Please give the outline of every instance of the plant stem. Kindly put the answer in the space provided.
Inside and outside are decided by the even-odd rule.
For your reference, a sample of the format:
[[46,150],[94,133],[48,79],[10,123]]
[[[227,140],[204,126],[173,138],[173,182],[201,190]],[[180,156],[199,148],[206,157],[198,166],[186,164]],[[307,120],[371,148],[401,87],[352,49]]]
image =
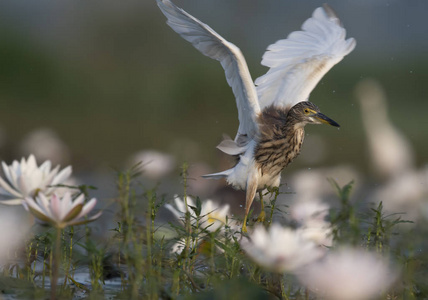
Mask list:
[[72,225],[70,228],[70,241],[68,263],[66,267],[66,273],[64,279],[63,288],[65,288],[69,276],[69,272],[71,265],[72,259],[73,241],[74,232],[74,228]]
[[152,193],[149,193],[148,206],[148,215],[146,218],[147,225],[146,226],[146,234],[147,250],[146,248],[147,254],[146,260],[147,268],[147,277],[149,288],[149,299],[156,299],[154,291],[155,291],[154,285],[154,281],[155,279],[153,275],[152,266],[152,231],[151,224],[152,226],[151,219],[153,207]]
[[34,267],[32,271],[32,277],[31,281],[33,281],[36,273],[36,266],[38,254],[39,240],[37,240],[35,251],[34,258],[35,256],[34,263]]
[[269,228],[272,223],[273,217],[273,215],[274,211],[276,202],[279,194],[279,188],[275,188],[272,192],[271,190],[271,194],[274,193],[274,200],[273,198],[270,202],[271,207],[270,214],[267,224]]
[[31,241],[27,247],[27,278],[30,282],[32,277],[31,275],[32,273],[31,266],[31,256],[33,243]]
[[210,236],[210,255],[211,271],[212,275],[215,275],[215,269],[216,271],[215,264],[214,254],[215,250],[215,240],[214,233],[211,232],[209,236]]
[[61,240],[62,230],[61,228],[57,228],[55,246],[54,258],[52,275],[51,282],[51,300],[57,299],[56,298],[56,293],[58,277],[60,260]]
[[183,183],[184,191],[184,201],[186,209],[185,216],[185,226],[186,232],[185,247],[184,251],[185,257],[183,265],[183,270],[186,271],[186,270],[190,272],[190,261],[189,256],[190,252],[190,248],[191,230],[192,232],[191,223],[191,217],[188,205],[187,196],[187,175],[188,167],[187,163],[183,163],[182,170]]
[[280,279],[281,295],[282,299],[284,299],[288,300],[289,298],[285,289],[285,282],[284,275],[280,275]]
[[46,256],[48,248],[48,244],[45,238],[45,245],[43,255],[43,263],[42,280],[42,287],[45,288],[45,283],[46,267]]

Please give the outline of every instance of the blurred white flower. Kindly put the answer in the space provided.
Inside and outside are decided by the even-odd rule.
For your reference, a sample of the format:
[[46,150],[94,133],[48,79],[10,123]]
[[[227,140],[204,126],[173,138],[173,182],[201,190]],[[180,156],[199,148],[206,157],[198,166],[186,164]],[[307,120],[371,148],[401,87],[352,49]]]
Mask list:
[[[215,202],[211,200],[203,201],[201,206],[200,221],[201,226],[212,232],[217,231],[221,227],[225,225],[227,217],[230,219],[230,209],[229,205],[220,206]],[[175,217],[179,219],[184,220],[186,211],[185,201],[177,196],[174,198],[175,207],[169,204],[166,204],[165,207],[173,213]],[[192,198],[188,196],[187,198],[188,210],[191,216],[191,221],[193,224],[196,223],[197,217],[196,212],[190,207],[196,207],[196,203]]]
[[[212,200],[208,200],[201,203],[200,211],[199,224],[201,229],[205,229],[211,232],[217,232],[215,239],[224,243],[226,239],[226,234],[234,234],[238,232],[241,226],[230,218],[230,209],[229,205],[222,206]],[[175,207],[167,203],[165,207],[173,213],[176,218],[185,221],[186,208],[185,201],[175,195],[174,201],[175,203]],[[197,221],[197,215],[194,209],[198,206],[191,197],[187,197],[188,210],[190,214],[190,220],[193,226],[195,226]],[[172,246],[170,252],[172,253],[181,254],[185,246],[185,239],[180,239]],[[203,246],[206,242],[210,243],[213,241],[202,239],[197,241],[199,243],[195,245],[195,240],[192,240],[189,246],[190,250],[194,248],[200,251],[205,251]],[[216,248],[221,252],[225,251],[222,248],[216,245]],[[229,227],[228,231],[226,231],[226,225]]]
[[295,173],[290,180],[289,186],[293,187],[295,195],[289,195],[289,201],[293,200],[298,202],[307,201],[313,201],[313,199],[323,199],[325,200],[331,198],[332,196],[336,197],[335,191],[332,187],[330,182],[325,179],[330,178],[337,182],[340,187],[352,181],[355,182],[353,190],[358,190],[360,182],[362,182],[361,177],[354,167],[346,165],[338,165],[338,166],[326,168],[314,168],[306,170],[302,170]]
[[269,270],[281,273],[288,271],[294,271],[316,260],[322,256],[324,252],[312,241],[306,238],[298,231],[283,227],[274,223],[267,232],[263,226],[257,226],[250,235],[250,240],[244,239],[241,242],[241,247],[255,262]]
[[37,128],[27,134],[23,139],[20,145],[19,149],[19,153],[25,156],[32,154],[36,157],[41,161],[50,160],[54,164],[65,164],[69,162],[71,157],[70,150],[66,144],[61,139],[57,133],[51,128]]
[[183,251],[185,247],[185,241],[186,240],[182,239],[178,241],[171,247],[170,252],[170,253],[174,253],[180,255]]
[[153,150],[145,150],[137,153],[132,156],[130,160],[130,165],[134,165],[138,163],[142,163],[142,168],[143,172],[142,175],[150,179],[158,180],[166,176],[171,173],[174,169],[176,165],[175,158],[171,155],[157,151]]
[[14,207],[10,207],[6,208],[4,206],[0,214],[0,227],[3,230],[0,230],[0,263],[2,265],[8,261],[8,259],[15,259],[15,251],[24,244],[25,238],[30,228],[30,226],[18,211]]
[[318,245],[319,246],[332,247],[333,245],[333,230],[330,223],[328,222],[321,222],[319,223],[315,223],[310,227],[306,227],[298,228],[297,231],[305,238],[312,241]]
[[303,225],[314,222],[324,222],[325,217],[328,215],[329,209],[329,205],[320,201],[316,200],[309,201],[300,201],[293,204],[290,208],[290,214],[293,219],[300,224]]
[[371,202],[378,203],[382,201],[385,210],[392,212],[397,212],[406,211],[405,219],[415,221],[420,215],[421,211],[420,207],[424,204],[428,194],[428,169],[426,168],[421,170],[413,170],[396,176],[384,184],[376,188],[369,198]]
[[297,230],[303,235],[303,237],[313,241],[318,245],[330,247],[333,245],[333,239],[331,223],[325,220],[326,217],[329,211],[329,205],[317,200],[312,200],[308,201],[302,201],[294,203],[290,208],[290,214],[292,219],[297,222],[299,226]]
[[82,194],[73,201],[70,193],[65,193],[63,197],[59,197],[54,193],[49,200],[44,194],[39,193],[35,200],[33,198],[27,197],[23,203],[24,207],[34,215],[37,219],[43,223],[47,223],[53,226],[61,229],[70,226],[83,224],[94,221],[96,219],[100,216],[102,212],[96,214],[89,218],[83,218],[95,207],[97,200],[93,198],[85,204],[84,201],[84,195]]
[[391,269],[383,258],[377,255],[358,249],[345,248],[335,252],[333,252],[326,256],[323,260],[308,266],[298,274],[299,280],[310,289],[320,296],[333,300],[360,300],[376,298],[380,296],[393,282],[397,277],[396,272]]
[[34,197],[39,193],[43,193],[48,196],[54,191],[54,188],[50,187],[64,182],[72,174],[72,168],[69,166],[59,172],[60,166],[57,166],[51,171],[51,161],[46,161],[38,167],[34,155],[30,155],[28,159],[22,158],[21,162],[15,161],[9,166],[2,162],[4,174],[8,182],[0,177],[0,194],[12,199],[0,200],[1,204],[16,205],[21,204],[26,197]]

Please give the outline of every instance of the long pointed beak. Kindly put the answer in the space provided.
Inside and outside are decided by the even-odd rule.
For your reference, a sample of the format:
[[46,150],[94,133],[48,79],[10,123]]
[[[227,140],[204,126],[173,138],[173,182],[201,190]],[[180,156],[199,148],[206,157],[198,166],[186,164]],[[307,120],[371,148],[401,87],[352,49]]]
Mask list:
[[319,112],[313,116],[322,123],[332,125],[330,126],[340,127],[340,125],[336,122],[323,114]]

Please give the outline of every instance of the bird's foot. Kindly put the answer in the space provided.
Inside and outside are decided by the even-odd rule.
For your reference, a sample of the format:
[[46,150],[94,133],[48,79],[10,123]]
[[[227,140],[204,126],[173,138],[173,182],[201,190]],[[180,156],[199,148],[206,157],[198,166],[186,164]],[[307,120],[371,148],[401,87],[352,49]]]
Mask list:
[[246,222],[245,222],[242,227],[242,231],[243,233],[247,233],[247,229]]
[[264,209],[259,215],[256,220],[256,222],[264,223],[265,221],[265,219],[266,215]]
[[243,221],[242,231],[243,233],[247,233],[247,219],[248,215],[246,214]]

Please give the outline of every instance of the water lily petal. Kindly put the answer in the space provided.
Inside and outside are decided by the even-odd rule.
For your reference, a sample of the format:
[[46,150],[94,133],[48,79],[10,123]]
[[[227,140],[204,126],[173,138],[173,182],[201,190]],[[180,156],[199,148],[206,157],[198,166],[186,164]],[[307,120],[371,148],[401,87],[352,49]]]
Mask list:
[[[176,206],[178,210],[179,211],[183,213],[187,212],[187,207],[186,209],[184,198],[183,200],[177,196],[176,196],[174,200]],[[187,197],[187,198],[188,203],[187,201],[188,205],[190,201],[189,202],[189,197]]]
[[19,193],[15,190],[6,182],[0,177],[0,186],[8,193],[13,196],[20,198],[22,198],[22,194]]
[[73,201],[72,206],[79,204],[84,204],[85,195],[83,194],[81,194]]
[[20,165],[21,167],[26,168],[27,164],[27,161],[25,157],[22,157],[20,162],[19,162],[16,160],[13,161],[11,165],[14,169],[14,170],[16,169],[16,165]]
[[23,196],[23,197],[32,196],[31,193],[32,191],[30,186],[27,182],[27,181],[29,178],[25,176],[20,176],[17,181],[18,183],[18,187],[21,192]]
[[182,217],[183,217],[183,213],[178,211],[177,209],[170,204],[165,204],[165,206],[163,206],[169,210],[169,211],[173,213],[176,218],[179,219]]
[[[40,184],[41,185],[40,187],[41,189],[45,189],[49,184],[50,186],[52,182],[59,170],[60,166],[56,166],[54,170],[51,171],[51,173],[47,174],[47,176],[43,178]],[[52,192],[50,188],[50,190],[46,192],[49,194]]]
[[62,202],[59,197],[55,194],[53,194],[51,198],[50,205],[52,214],[56,221],[58,222],[62,221],[63,217],[64,211],[61,210]]
[[25,199],[25,203],[24,207],[30,211],[35,217],[44,222],[51,223],[55,223],[55,221],[44,213],[41,209],[39,205],[37,205],[33,198],[28,197],[26,198]]
[[61,220],[63,220],[66,214],[73,208],[73,204],[71,194],[68,192],[67,192],[63,195],[61,203],[61,212],[62,212],[61,216]]
[[41,165],[40,165],[39,169],[40,169],[44,172],[49,173],[51,169],[51,162],[52,161],[48,160],[46,161]]
[[43,222],[48,223],[55,225],[56,225],[56,222],[53,220],[49,218],[45,215],[41,213],[37,210],[36,211],[33,207],[29,207],[30,212],[38,219]]
[[64,222],[68,222],[74,219],[79,215],[82,210],[83,206],[83,204],[79,204],[75,206],[67,213],[67,214],[63,219],[62,221]]
[[77,219],[79,219],[84,216],[88,214],[95,206],[97,202],[98,201],[94,198],[93,198],[85,204],[83,208],[79,214],[76,218]]
[[76,221],[72,221],[68,223],[69,226],[73,226],[85,224],[93,221],[100,217],[102,214],[102,212],[101,211],[89,218],[84,220],[80,220],[76,219]]
[[[84,203],[85,198],[84,194],[80,194],[73,202],[71,199],[71,195],[68,193],[67,193],[69,197],[70,201],[69,200],[69,205],[67,209],[67,211],[69,211],[73,210],[76,206],[81,205],[84,207],[85,204]],[[78,216],[74,217],[77,218],[78,218]]]
[[23,201],[24,207],[25,208],[27,209],[29,205],[30,206],[39,211],[40,213],[44,214],[43,210],[41,208],[37,202],[37,201],[30,197],[26,197]]
[[51,185],[56,185],[60,183],[65,181],[65,180],[69,178],[72,172],[72,168],[73,167],[69,166],[65,168],[59,173],[54,177],[51,183]]
[[50,202],[47,198],[43,193],[39,193],[37,197],[36,198],[38,201],[39,207],[41,208],[45,215],[47,215],[49,218],[54,219],[51,212],[50,206]]
[[9,166],[6,165],[5,162],[2,162],[2,167],[5,175],[8,181],[13,185],[12,179],[10,174],[10,170]]
[[4,200],[0,200],[1,205],[2,204],[9,205],[19,205],[23,203],[23,199],[19,198],[15,198],[15,199]]
[[[19,165],[15,168],[16,170],[9,169],[10,182],[14,188],[18,188],[18,184],[17,179],[19,176],[20,178],[21,172]],[[15,160],[14,162],[16,164],[18,164]]]
[[31,153],[27,161],[25,163],[25,159],[22,160],[21,164],[25,166],[25,168],[32,169],[36,169],[37,167],[37,163],[34,155],[32,154]]

